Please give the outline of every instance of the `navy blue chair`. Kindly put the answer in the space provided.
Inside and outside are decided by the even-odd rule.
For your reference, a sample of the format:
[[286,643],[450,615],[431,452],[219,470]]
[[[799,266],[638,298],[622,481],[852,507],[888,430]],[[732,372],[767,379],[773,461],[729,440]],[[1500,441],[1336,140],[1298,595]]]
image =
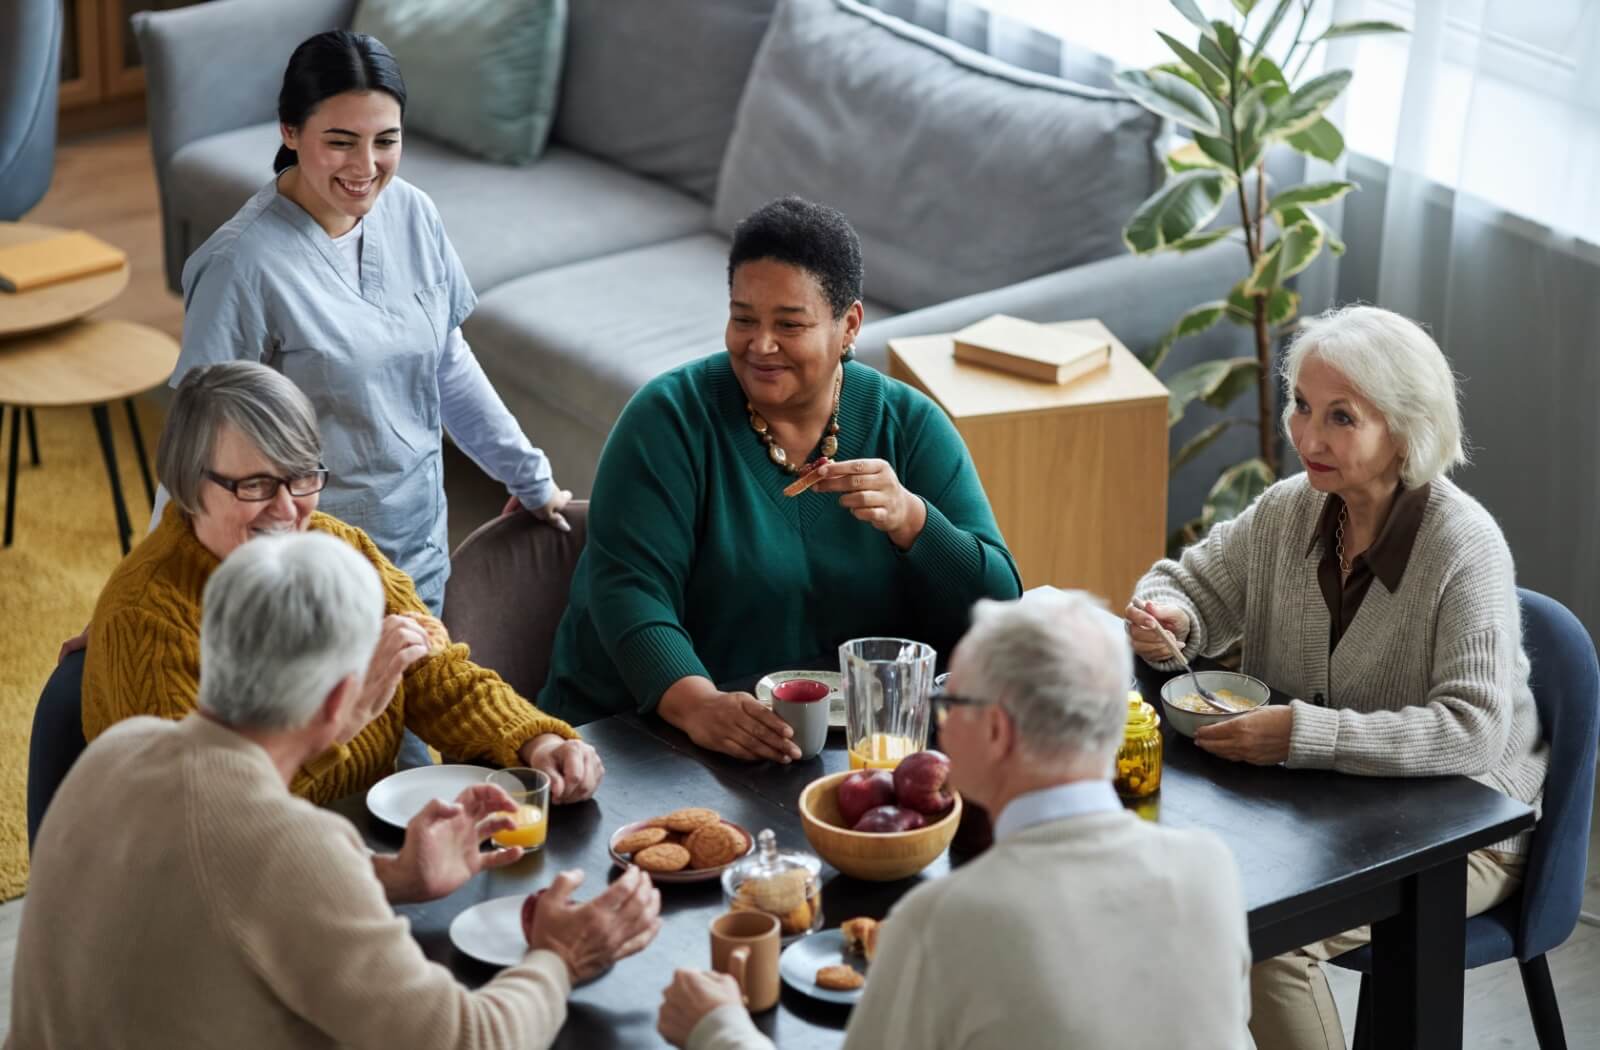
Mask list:
[[[1597,745],[1600,741],[1600,667],[1593,642],[1577,618],[1559,602],[1537,592],[1519,588],[1525,644],[1532,667],[1532,686],[1544,739],[1550,749],[1540,820],[1534,829],[1523,888],[1487,913],[1466,920],[1466,967],[1473,968],[1513,958],[1518,961],[1540,1050],[1565,1050],[1566,1040],[1545,953],[1561,945],[1575,929],[1582,902],[1594,796]],[[1371,947],[1363,947],[1332,960],[1334,964],[1363,973],[1354,1045],[1359,1050],[1370,1045]]]
[[56,133],[63,8],[61,0],[10,0],[0,4],[0,220],[17,220],[40,200],[50,184],[53,169]]
[[85,651],[81,650],[69,655],[55,668],[42,693],[35,712],[30,740],[27,785],[28,842],[30,853],[46,810],[55,792],[86,745],[83,734],[81,697]]

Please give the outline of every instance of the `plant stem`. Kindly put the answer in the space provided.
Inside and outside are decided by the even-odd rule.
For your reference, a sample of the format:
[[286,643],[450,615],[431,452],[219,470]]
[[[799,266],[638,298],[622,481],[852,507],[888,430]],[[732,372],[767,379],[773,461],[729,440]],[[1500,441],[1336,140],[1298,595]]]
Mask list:
[[1267,318],[1268,299],[1264,296],[1254,298],[1255,313],[1254,326],[1258,363],[1260,370],[1258,381],[1258,434],[1261,457],[1275,479],[1278,475],[1278,461],[1276,443],[1276,416],[1271,410],[1272,392],[1272,347]]

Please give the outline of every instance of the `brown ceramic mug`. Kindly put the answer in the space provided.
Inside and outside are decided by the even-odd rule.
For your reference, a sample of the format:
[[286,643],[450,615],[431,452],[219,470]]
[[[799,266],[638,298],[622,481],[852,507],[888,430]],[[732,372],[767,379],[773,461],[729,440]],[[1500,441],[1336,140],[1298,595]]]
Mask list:
[[752,1012],[760,1012],[774,1007],[779,997],[779,969],[780,921],[776,916],[757,911],[730,911],[713,920],[710,926],[712,968],[733,977],[740,987],[744,1005]]

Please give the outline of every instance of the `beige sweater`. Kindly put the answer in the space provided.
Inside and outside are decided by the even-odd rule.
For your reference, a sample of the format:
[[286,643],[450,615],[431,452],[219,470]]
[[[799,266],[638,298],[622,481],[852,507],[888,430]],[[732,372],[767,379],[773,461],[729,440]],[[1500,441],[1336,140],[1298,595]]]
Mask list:
[[176,724],[144,716],[119,723],[95,741],[76,764],[55,798],[38,839],[16,955],[10,1047],[133,1050],[225,1047],[274,1048],[523,1048],[548,1046],[565,1019],[569,980],[565,965],[552,952],[534,952],[474,993],[459,985],[445,967],[429,962],[387,902],[365,846],[349,822],[292,795],[260,746],[195,714]]
[[[1310,487],[1302,473],[1271,486],[1240,517],[1220,524],[1176,561],[1162,560],[1138,583],[1134,599],[1180,606],[1192,620],[1185,655],[1216,655],[1242,640],[1242,669],[1295,698],[1288,766],[1382,776],[1467,775],[1522,802],[1538,804],[1547,766],[1521,638],[1520,611],[1511,554],[1495,521],[1483,507],[1448,480],[1433,481],[1424,516],[1399,588],[1393,592],[1376,579],[1338,646],[1329,654],[1329,614],[1316,577],[1323,544],[1314,536],[1326,496]],[[1527,833],[1495,845],[1498,849],[1523,852]]]
[[[851,1015],[845,1050],[1014,1050],[1050,1047],[1201,1047],[1218,1050],[1247,1046],[1250,952],[1237,867],[1225,846],[1209,832],[1160,828],[1121,811],[1077,816],[1026,827],[948,877],[922,885],[900,901],[886,921],[862,999]],[[742,1009],[725,1006],[704,1018],[691,1034],[688,1050],[753,1050],[771,1046]]]

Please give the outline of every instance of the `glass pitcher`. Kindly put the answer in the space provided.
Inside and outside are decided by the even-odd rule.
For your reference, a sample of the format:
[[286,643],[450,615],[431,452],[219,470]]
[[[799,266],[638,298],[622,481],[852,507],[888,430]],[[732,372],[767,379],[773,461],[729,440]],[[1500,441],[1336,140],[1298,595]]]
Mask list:
[[923,643],[898,638],[863,638],[849,641],[840,646],[840,664],[847,717],[847,741],[852,769],[871,768],[893,769],[902,758],[926,747],[930,717],[930,695],[934,677],[935,649]]

